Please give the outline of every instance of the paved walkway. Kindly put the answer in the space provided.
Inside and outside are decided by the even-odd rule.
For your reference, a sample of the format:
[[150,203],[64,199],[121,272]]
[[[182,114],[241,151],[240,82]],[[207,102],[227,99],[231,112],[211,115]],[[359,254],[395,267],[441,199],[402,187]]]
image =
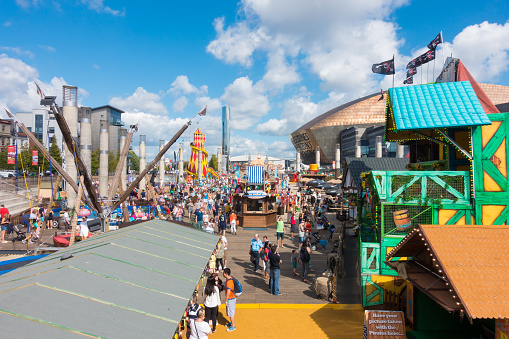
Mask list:
[[220,315],[218,320],[219,324],[216,331],[210,338],[298,338],[310,338],[314,339],[329,338],[346,338],[351,339],[362,338],[364,309],[359,305],[343,305],[295,304],[239,304],[236,309],[236,318],[237,330],[233,332],[226,332],[226,319],[222,316],[226,314],[224,304],[219,308]]

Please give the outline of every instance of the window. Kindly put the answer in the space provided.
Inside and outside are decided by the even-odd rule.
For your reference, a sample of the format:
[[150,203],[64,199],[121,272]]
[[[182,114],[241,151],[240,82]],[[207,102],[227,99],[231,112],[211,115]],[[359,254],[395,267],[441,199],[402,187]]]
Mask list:
[[48,130],[49,133],[55,133],[55,128],[53,127],[49,127]]

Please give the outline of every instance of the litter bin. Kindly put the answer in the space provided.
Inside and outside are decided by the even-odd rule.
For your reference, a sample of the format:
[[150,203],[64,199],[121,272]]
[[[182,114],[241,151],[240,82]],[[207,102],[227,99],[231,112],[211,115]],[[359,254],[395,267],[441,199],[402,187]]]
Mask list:
[[282,206],[278,206],[277,210],[277,214],[280,215],[284,215],[284,207]]

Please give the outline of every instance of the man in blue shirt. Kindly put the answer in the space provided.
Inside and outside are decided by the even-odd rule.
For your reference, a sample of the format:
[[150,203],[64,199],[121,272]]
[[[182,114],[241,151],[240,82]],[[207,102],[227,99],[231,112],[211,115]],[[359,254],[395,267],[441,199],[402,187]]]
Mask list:
[[254,265],[254,272],[258,272],[257,271],[259,267],[259,262],[260,252],[262,251],[263,245],[262,241],[258,238],[260,237],[256,233],[250,244],[250,253],[251,257],[250,260]]
[[219,219],[219,231],[220,235],[225,236],[226,229],[227,225],[227,217],[223,209],[221,216],[220,214]]
[[203,229],[203,211],[201,209],[197,209],[195,213],[196,217],[196,222],[198,223],[198,227],[199,229]]

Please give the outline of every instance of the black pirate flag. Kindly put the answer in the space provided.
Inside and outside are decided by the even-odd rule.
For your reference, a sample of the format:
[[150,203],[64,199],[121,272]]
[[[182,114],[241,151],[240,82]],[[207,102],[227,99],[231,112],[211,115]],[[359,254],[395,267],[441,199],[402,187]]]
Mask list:
[[408,78],[416,74],[417,73],[417,69],[415,68],[409,68],[407,71],[406,75],[407,77]]
[[422,65],[421,57],[423,56],[419,56],[409,62],[406,67],[408,69],[415,68]]
[[427,46],[430,50],[435,50],[438,44],[442,43],[443,42],[442,33],[441,31]]
[[407,77],[406,81],[405,79],[403,83],[406,84],[413,84],[413,76],[409,76],[411,77]]
[[372,72],[375,73],[386,75],[395,74],[394,59],[393,57],[393,59],[379,63],[380,64],[373,64],[372,67]]
[[435,50],[428,50],[428,51],[420,56],[421,58],[422,64],[425,64],[435,59]]

